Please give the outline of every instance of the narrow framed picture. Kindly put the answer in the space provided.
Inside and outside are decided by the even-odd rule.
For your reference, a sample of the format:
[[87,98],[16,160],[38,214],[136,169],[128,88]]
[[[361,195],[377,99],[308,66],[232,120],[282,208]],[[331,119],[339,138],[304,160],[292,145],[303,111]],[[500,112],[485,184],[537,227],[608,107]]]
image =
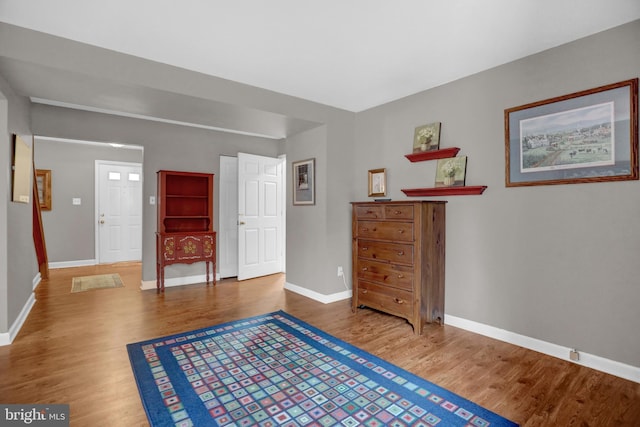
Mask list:
[[42,210],[51,210],[51,170],[36,169],[36,182],[38,194],[39,203]]
[[505,148],[506,162],[505,181],[507,187],[633,180],[638,180],[638,78],[515,107],[505,110]]
[[386,168],[381,168],[379,169],[373,169],[368,171],[368,196],[371,197],[386,196]]
[[292,162],[293,173],[292,175],[293,193],[293,205],[315,205],[315,158],[308,159],[294,162]]

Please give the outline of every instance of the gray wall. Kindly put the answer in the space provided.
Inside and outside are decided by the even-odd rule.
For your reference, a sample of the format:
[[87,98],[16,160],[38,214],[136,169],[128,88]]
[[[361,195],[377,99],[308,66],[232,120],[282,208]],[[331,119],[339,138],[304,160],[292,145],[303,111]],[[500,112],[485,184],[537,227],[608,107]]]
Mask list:
[[[95,214],[95,160],[102,160],[143,163],[143,149],[115,148],[106,144],[102,146],[40,139],[36,137],[34,155],[35,164],[37,169],[50,169],[52,176],[52,207],[50,211],[43,210],[42,215],[49,262],[63,262],[95,259],[95,228],[97,221]],[[72,205],[72,198],[81,198],[81,205]]]
[[[10,197],[9,182],[11,167],[11,143],[8,128],[8,102],[6,97],[3,93],[6,89],[0,90],[0,144],[2,156],[0,155],[0,184],[0,212],[8,212],[8,205]],[[0,333],[8,332],[8,300],[7,296],[8,288],[7,284],[8,274],[8,241],[7,237],[8,221],[8,215],[3,215],[0,218]]]
[[32,145],[31,133],[29,127],[29,104],[27,99],[16,96],[4,80],[0,77],[0,138],[0,144],[3,154],[0,163],[0,198],[1,196],[0,209],[7,214],[1,216],[3,222],[0,228],[0,256],[2,260],[0,266],[0,333],[7,332],[19,315],[32,293],[33,281],[38,272],[37,263],[33,244],[32,225],[32,204],[28,204],[11,202],[11,134],[19,134],[27,144]]
[[436,162],[411,163],[403,156],[411,151],[413,131],[416,126],[436,121],[442,122],[441,147],[457,146],[468,159],[467,185],[488,185],[483,196],[449,197],[447,209],[446,280],[446,314],[455,316],[640,367],[640,341],[636,329],[640,322],[640,264],[637,259],[640,252],[640,181],[513,188],[505,188],[504,109],[636,77],[640,71],[640,20],[630,24],[599,34],[357,114],[355,151],[359,153],[354,169],[354,181],[361,199],[367,193],[367,169],[388,167],[389,198],[402,199],[401,188],[433,187]]

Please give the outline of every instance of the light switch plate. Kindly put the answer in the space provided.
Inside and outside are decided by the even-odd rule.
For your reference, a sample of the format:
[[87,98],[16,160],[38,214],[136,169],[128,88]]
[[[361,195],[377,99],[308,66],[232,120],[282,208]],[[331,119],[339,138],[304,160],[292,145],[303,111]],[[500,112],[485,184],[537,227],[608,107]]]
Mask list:
[[81,205],[81,198],[73,198],[72,200],[72,204],[75,205]]

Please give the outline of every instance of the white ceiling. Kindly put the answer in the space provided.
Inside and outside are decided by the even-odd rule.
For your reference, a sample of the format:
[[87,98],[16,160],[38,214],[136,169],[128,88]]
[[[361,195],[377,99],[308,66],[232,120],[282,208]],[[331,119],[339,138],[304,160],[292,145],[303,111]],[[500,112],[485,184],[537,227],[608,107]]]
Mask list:
[[94,0],[0,0],[0,21],[89,44],[356,112],[458,79],[465,76],[640,18],[640,0],[243,0]]

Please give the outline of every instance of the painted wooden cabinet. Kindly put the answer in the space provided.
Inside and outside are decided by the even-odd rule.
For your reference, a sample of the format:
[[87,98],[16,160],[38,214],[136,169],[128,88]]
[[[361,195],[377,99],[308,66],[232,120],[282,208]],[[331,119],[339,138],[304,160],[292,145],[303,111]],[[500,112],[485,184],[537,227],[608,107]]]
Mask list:
[[206,280],[209,284],[210,264],[212,264],[213,283],[215,284],[216,246],[216,233],[213,229],[213,192],[214,174],[160,170],[157,174],[158,193],[156,247],[157,271],[157,291],[164,291],[164,266],[179,263],[191,264],[197,262],[206,262]]
[[384,202],[352,202],[352,258],[353,286],[352,309],[355,313],[358,307],[368,307],[404,318],[412,325],[416,334],[421,334],[424,323],[438,322],[443,324],[444,318],[445,231],[445,202],[409,201]]

